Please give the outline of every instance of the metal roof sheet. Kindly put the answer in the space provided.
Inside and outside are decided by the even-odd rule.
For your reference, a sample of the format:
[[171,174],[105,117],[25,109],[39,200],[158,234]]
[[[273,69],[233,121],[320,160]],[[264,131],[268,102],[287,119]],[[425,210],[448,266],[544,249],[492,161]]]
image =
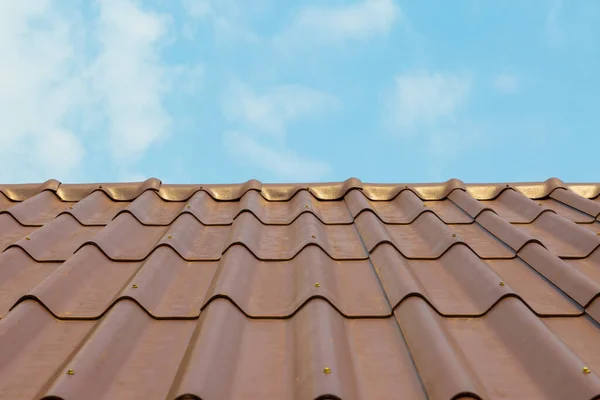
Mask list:
[[536,183],[466,184],[456,179],[441,183],[411,184],[371,184],[352,178],[344,182],[297,184],[264,184],[256,180],[230,185],[170,185],[153,178],[144,182],[122,183],[63,184],[54,179],[40,184],[0,185],[0,399],[308,399],[600,399],[600,183],[566,183],[555,178]]

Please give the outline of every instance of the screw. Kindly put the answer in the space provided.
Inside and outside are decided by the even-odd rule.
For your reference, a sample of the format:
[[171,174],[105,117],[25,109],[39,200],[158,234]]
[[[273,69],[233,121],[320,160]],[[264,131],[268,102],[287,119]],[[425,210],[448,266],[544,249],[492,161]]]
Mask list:
[[585,374],[589,374],[591,371],[589,367],[585,366],[582,368],[582,372]]
[[507,189],[509,187],[511,186],[508,184],[506,184]]
[[192,207],[189,205],[186,207],[189,209]]
[[172,235],[170,233],[167,237],[168,239],[172,239]]
[[309,208],[309,205],[307,204],[306,203],[305,208]]
[[408,189],[408,185],[405,185],[404,188],[407,189]]
[[427,204],[423,203],[424,208],[425,207],[428,207]]
[[69,206],[69,209],[72,210],[73,208],[73,206]]
[[329,367],[325,367],[323,370],[323,371],[325,374],[329,374],[331,373],[331,369]]
[[537,203],[539,204],[537,205],[542,206],[542,203],[540,202]]
[[102,187],[102,185],[100,185],[97,187],[101,189]]
[[133,284],[132,287],[133,288],[135,289],[139,287],[138,286],[137,284]]
[[500,281],[499,284],[501,286],[505,286],[505,282],[504,281]]
[[453,233],[452,236],[454,238],[457,236],[456,233]]
[[29,236],[25,236],[26,241],[27,240],[30,240],[30,237]]
[[316,235],[312,235],[312,238],[315,239],[316,239]]
[[74,375],[74,369],[68,369],[67,371],[67,375]]
[[318,282],[313,285],[318,288],[319,287],[321,286],[320,283],[319,284]]

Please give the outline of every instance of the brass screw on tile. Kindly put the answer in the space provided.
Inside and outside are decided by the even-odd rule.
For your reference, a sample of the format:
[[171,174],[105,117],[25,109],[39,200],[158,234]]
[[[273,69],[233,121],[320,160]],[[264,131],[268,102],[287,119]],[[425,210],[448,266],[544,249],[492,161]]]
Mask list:
[[172,239],[172,235],[170,233],[167,237],[168,239]]
[[427,207],[427,204],[423,203],[423,206],[426,207]]
[[505,282],[504,281],[500,281],[499,284],[501,286],[505,286]]
[[589,367],[585,366],[582,368],[582,372],[585,374],[589,374],[591,371]]
[[307,204],[306,203],[305,208],[309,208],[309,205]]
[[69,206],[69,209],[72,210],[73,208],[73,206]]
[[68,375],[74,375],[74,369],[68,369],[67,372]]
[[508,184],[506,184],[507,189],[509,187],[511,186]]
[[186,207],[189,209],[192,207],[189,205]]
[[318,282],[313,285],[318,288],[319,287],[321,286],[320,283],[319,284]]
[[25,237],[26,240],[30,240],[30,237],[28,236]]
[[136,289],[134,288],[138,288],[138,285],[137,284],[133,284],[132,287],[132,288]]
[[405,185],[404,188],[407,189],[408,189],[408,185]]
[[315,239],[316,239],[316,235],[312,235],[312,238]]
[[329,367],[325,367],[323,370],[323,371],[325,374],[329,374],[331,373],[331,369]]
[[595,233],[598,235],[596,236],[600,236],[600,232]]
[[454,239],[456,237],[456,233],[453,233],[452,236]]
[[97,187],[101,189],[102,187],[102,185],[100,185]]
[[537,205],[542,206],[542,203],[540,202],[537,203],[539,204]]

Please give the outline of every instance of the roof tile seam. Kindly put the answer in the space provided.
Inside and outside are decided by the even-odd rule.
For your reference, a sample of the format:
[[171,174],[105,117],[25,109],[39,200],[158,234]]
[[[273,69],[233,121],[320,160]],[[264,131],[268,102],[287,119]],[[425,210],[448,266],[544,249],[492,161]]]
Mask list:
[[[517,249],[513,248],[479,222],[476,217],[474,221],[477,225],[491,236],[497,240],[509,249],[513,251],[516,258],[519,252],[528,245],[532,243],[536,243],[547,249],[547,248],[539,239],[535,238],[531,238],[527,240]],[[491,210],[498,218],[502,218],[498,214]],[[460,206],[451,200],[458,208],[462,209]],[[480,217],[484,210],[478,213],[478,218]],[[512,227],[512,223],[508,225]]]
[[0,211],[0,215],[8,215],[12,217],[20,226],[25,227],[41,228],[42,227],[47,223],[51,221],[49,221],[45,223],[25,223],[21,221],[9,210],[2,210],[4,211]]
[[[390,245],[407,260],[437,260],[444,256],[447,252],[455,246],[460,245],[465,246],[482,260],[507,260],[516,258],[517,254],[513,251],[511,257],[504,256],[488,257],[482,257],[467,243],[461,240],[458,240],[449,244],[447,248],[443,250],[440,254],[436,256],[426,257],[414,257],[408,256],[401,251],[398,247],[393,241],[388,239],[383,239],[385,240],[381,240],[374,245],[370,251],[372,253],[380,246],[386,244]],[[512,250],[509,246],[508,248]]]
[[[515,257],[537,272],[562,293],[577,304],[578,304],[585,309],[584,305],[580,303],[572,297],[559,286],[527,262],[519,254],[523,249],[532,244],[537,244],[541,246],[548,251],[548,249],[542,242],[535,238],[531,238],[521,245],[519,249],[513,249],[515,252]],[[513,248],[510,246],[501,239],[487,229],[476,220],[476,223],[480,225],[482,229],[486,231],[492,236],[509,248]],[[594,251],[600,247],[600,242],[596,247],[589,252],[585,257],[581,257],[584,259],[590,256]],[[509,225],[512,227],[512,224]]]
[[[261,217],[252,210],[247,208],[244,208],[237,212],[237,214],[227,223],[210,223],[202,221],[193,211],[185,210],[179,212],[173,216],[169,222],[165,223],[154,223],[144,222],[134,211],[126,209],[121,210],[112,218],[110,222],[114,221],[119,216],[123,214],[128,214],[137,220],[138,223],[144,226],[161,227],[166,227],[171,225],[181,216],[185,214],[189,214],[198,222],[204,226],[231,226],[239,216],[245,213],[252,214],[263,226],[290,226],[304,214],[310,214],[315,217],[324,225],[332,226],[333,225],[350,225],[354,222],[325,222],[318,213],[316,213],[312,210],[303,210],[297,213],[290,222],[280,223],[264,222]],[[89,225],[93,227],[98,225]]]
[[[579,212],[589,216],[595,219],[596,219],[600,216],[600,212],[594,215],[587,212],[578,208],[575,206],[567,203],[561,200],[551,197],[550,198],[550,199],[559,203],[571,209]],[[587,198],[580,196],[581,198],[589,200]]]
[[[377,218],[380,222],[386,225],[410,225],[416,221],[420,217],[425,213],[431,213],[446,225],[448,226],[457,225],[468,225],[473,224],[474,220],[469,221],[471,222],[465,222],[449,223],[444,220],[442,216],[438,215],[434,210],[428,209],[424,209],[419,211],[410,221],[406,222],[386,222],[379,214],[375,209],[371,208],[363,208],[354,216],[354,220],[355,219],[362,214],[366,212],[372,212]],[[471,218],[467,213],[467,215]]]
[[9,314],[24,302],[35,302],[54,318],[60,321],[99,321],[106,317],[112,309],[122,302],[132,302],[151,319],[159,321],[192,321],[199,320],[204,312],[217,300],[224,300],[233,306],[246,318],[250,320],[288,320],[292,319],[311,303],[317,301],[322,301],[328,304],[338,315],[347,320],[382,320],[394,318],[394,312],[407,300],[415,298],[425,302],[431,310],[444,319],[483,318],[508,299],[514,299],[520,302],[535,316],[542,319],[565,318],[578,318],[587,315],[587,308],[582,308],[579,313],[556,313],[550,314],[536,312],[520,295],[513,293],[508,293],[500,297],[487,309],[482,313],[451,314],[443,313],[436,308],[429,299],[419,293],[412,293],[405,296],[395,305],[390,313],[378,315],[348,315],[343,313],[326,297],[319,295],[311,296],[292,312],[285,315],[256,315],[248,314],[244,309],[228,296],[222,295],[212,296],[209,301],[200,308],[198,314],[191,316],[156,316],[147,309],[135,298],[131,296],[120,296],[116,298],[107,306],[103,312],[95,316],[61,316],[52,311],[38,296],[27,294],[18,299],[9,310]]
[[[388,294],[382,281],[378,270],[375,266],[371,258],[371,253],[367,247],[366,243],[355,221],[353,225],[356,233],[365,252],[368,256],[368,262],[371,269],[377,280],[380,289],[383,294],[386,301],[391,310],[390,317],[394,316],[394,308]],[[417,364],[412,350],[409,345],[405,333],[396,317],[394,319],[395,325],[401,338],[411,363],[413,371],[425,396],[429,397],[427,393],[426,385],[418,371]],[[352,218],[356,221],[355,217]]]
[[[263,261],[290,261],[297,257],[302,251],[310,246],[316,246],[326,254],[331,260],[338,261],[359,261],[369,259],[367,254],[363,257],[333,257],[324,247],[317,243],[312,242],[306,243],[289,257],[285,258],[261,258],[245,243],[241,241],[235,241],[226,245],[217,258],[185,258],[171,243],[160,243],[156,245],[142,258],[112,258],[99,244],[92,240],[82,243],[74,252],[74,254],[81,250],[85,246],[92,245],[102,252],[105,257],[110,260],[116,262],[141,262],[145,261],[158,249],[162,247],[167,247],[174,251],[181,259],[188,262],[207,261],[219,261],[228,250],[234,246],[243,246],[254,256],[256,260]],[[64,262],[67,260],[38,260],[28,253],[33,260],[40,262]],[[17,247],[26,252],[28,251],[18,244],[11,244],[5,251],[9,248]]]

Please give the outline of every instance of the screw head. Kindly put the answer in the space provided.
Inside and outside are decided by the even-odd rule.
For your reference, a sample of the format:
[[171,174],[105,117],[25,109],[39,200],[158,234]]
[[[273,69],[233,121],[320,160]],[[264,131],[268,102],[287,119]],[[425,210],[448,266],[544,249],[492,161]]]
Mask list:
[[69,206],[69,209],[72,210],[73,208],[73,206]]
[[596,236],[600,236],[600,232],[595,233],[598,235]]
[[67,371],[67,375],[74,375],[74,369],[68,369]]
[[170,233],[167,237],[168,239],[172,239],[172,235]]
[[101,185],[99,185],[98,188],[102,189],[103,186]]
[[320,283],[318,283],[318,282],[313,285],[317,288],[321,286]]
[[323,371],[325,374],[329,374],[331,373],[331,369],[329,367],[325,367],[323,370]]
[[133,288],[135,289],[139,287],[138,286],[137,284],[133,284],[132,287]]
[[511,186],[508,184],[506,184],[507,189],[509,187]]
[[310,236],[314,239],[316,239],[316,235],[314,235]]
[[191,209],[191,206],[189,205],[186,206],[188,207],[186,208]]
[[499,284],[501,286],[505,286],[505,282],[504,281],[500,281]]
[[457,235],[455,234],[457,233],[453,233],[452,236],[454,238],[456,238]]
[[29,236],[25,236],[26,241],[27,240],[30,240],[30,237]]
[[305,208],[309,208],[309,205],[307,204],[306,203]]
[[589,374],[591,371],[589,367],[585,366],[582,368],[582,372],[585,374]]

